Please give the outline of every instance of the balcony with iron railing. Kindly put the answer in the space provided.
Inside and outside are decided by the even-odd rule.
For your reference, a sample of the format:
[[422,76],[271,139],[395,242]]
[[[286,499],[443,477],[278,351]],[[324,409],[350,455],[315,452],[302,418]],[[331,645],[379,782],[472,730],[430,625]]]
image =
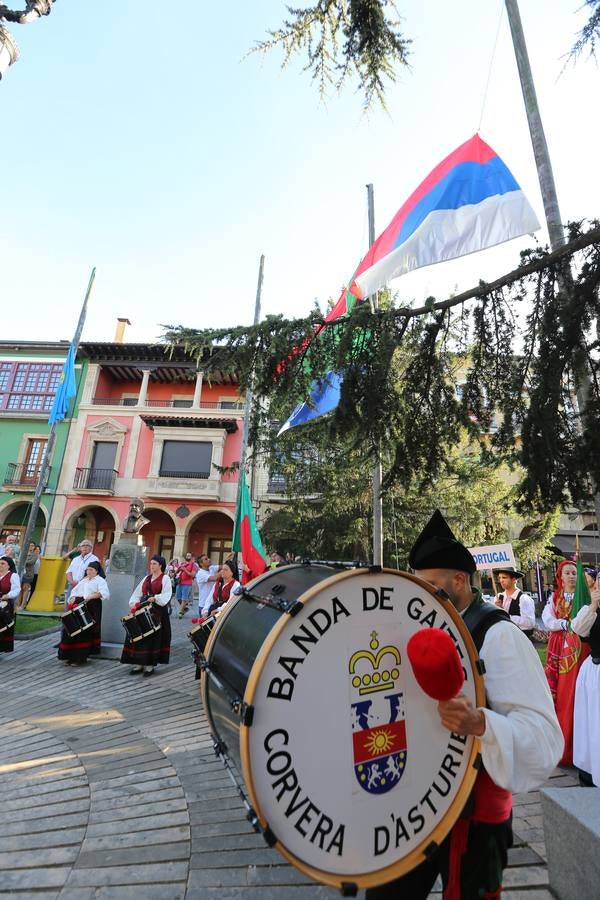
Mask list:
[[[33,491],[37,486],[41,471],[41,465],[28,463],[9,463],[3,481],[4,488],[8,490],[20,490]],[[47,478],[51,470],[49,468]]]
[[87,468],[80,468],[76,468],[73,486],[75,491],[82,492],[114,494],[115,481],[117,476],[117,471],[113,469]]
[[94,406],[141,407],[145,409],[191,409],[203,411],[215,411],[238,414],[244,411],[244,402],[219,400],[211,401],[201,401],[194,406],[192,399],[185,399],[155,400],[147,399],[139,403],[138,398],[132,397],[117,398],[95,397],[91,401]]

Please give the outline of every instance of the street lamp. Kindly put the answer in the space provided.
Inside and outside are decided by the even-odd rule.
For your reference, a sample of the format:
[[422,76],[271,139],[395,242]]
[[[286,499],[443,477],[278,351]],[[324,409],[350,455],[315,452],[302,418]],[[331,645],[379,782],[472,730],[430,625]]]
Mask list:
[[25,24],[35,21],[44,15],[49,15],[55,0],[26,0],[25,9],[19,11],[9,9],[5,4],[0,4],[0,80],[6,71],[19,57],[18,47],[11,34],[2,24],[3,21]]

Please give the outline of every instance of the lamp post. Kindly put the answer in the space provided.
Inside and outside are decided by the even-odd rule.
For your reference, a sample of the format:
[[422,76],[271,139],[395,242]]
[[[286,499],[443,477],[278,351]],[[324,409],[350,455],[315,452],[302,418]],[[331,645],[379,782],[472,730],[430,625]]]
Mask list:
[[0,81],[9,67],[19,59],[18,47],[11,34],[2,24],[2,22],[11,22],[19,24],[29,24],[44,15],[49,15],[55,0],[26,0],[25,10],[13,10],[4,4],[0,4]]

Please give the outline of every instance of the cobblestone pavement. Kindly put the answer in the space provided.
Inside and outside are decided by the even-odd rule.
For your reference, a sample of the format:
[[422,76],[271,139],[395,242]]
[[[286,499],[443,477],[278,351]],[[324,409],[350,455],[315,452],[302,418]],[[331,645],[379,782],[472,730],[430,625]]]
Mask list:
[[[260,900],[316,900],[339,897],[337,890],[315,885],[289,865],[251,830],[234,787],[213,752],[207,721],[199,700],[187,636],[189,617],[181,621],[173,618],[174,641],[171,666],[160,668],[151,679],[129,676],[129,668],[110,660],[95,660],[82,668],[66,667],[56,659],[56,634],[16,643],[13,655],[1,654],[0,757],[0,897],[37,900],[155,900]],[[509,900],[545,900],[549,897],[539,793],[516,796],[514,818],[516,841],[504,881]],[[570,785],[576,782],[571,774],[557,769],[552,785]]]

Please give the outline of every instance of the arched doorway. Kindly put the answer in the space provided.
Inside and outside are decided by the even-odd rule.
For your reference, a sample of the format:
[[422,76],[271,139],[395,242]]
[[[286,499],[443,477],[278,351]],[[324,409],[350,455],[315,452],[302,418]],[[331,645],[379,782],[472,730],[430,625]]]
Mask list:
[[210,558],[212,563],[221,563],[232,551],[233,521],[228,515],[219,511],[213,510],[205,513],[201,513],[190,523],[186,536],[185,549],[197,556],[206,553]]
[[168,560],[172,559],[174,554],[175,534],[175,525],[171,516],[165,510],[145,507],[144,515],[149,521],[141,530],[140,534],[150,556],[154,554],[160,554]]
[[[0,544],[10,534],[17,534],[18,544],[22,547],[31,507],[30,502],[19,502],[11,504],[0,510]],[[42,544],[46,529],[46,517],[43,509],[39,508],[34,529],[31,540],[38,544]]]
[[63,543],[63,552],[77,546],[82,539],[86,538],[92,542],[93,552],[103,564],[108,559],[114,539],[115,525],[115,518],[111,511],[101,506],[94,505],[81,508],[72,513],[66,525]]

